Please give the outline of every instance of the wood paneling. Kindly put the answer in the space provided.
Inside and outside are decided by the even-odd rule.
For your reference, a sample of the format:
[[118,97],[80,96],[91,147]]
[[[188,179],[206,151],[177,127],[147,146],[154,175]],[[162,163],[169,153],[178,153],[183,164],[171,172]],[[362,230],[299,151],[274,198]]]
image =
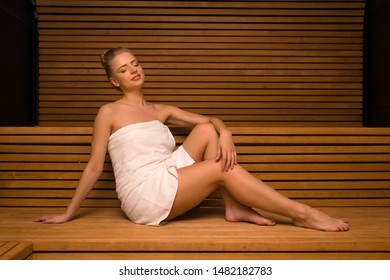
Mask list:
[[[390,130],[385,128],[278,128],[232,127],[240,164],[255,176],[264,181],[287,196],[314,206],[390,206]],[[0,131],[0,206],[45,206],[62,207],[67,206],[89,157],[92,128],[79,127],[2,127]],[[114,178],[109,156],[107,156],[103,174],[83,206],[90,207],[118,207],[119,203],[116,196]],[[219,195],[213,194],[201,206],[221,207],[223,203]],[[179,145],[184,141],[187,131],[177,128],[171,128]]]
[[261,126],[362,126],[362,38],[365,1],[225,1],[105,1],[89,0],[81,1],[37,0],[39,26],[40,78],[40,126],[91,126],[98,107],[119,97],[118,93],[108,83],[99,62],[100,54],[107,48],[121,46],[129,47],[138,58],[147,75],[144,92],[148,101],[172,104],[194,112],[220,117],[230,125]]

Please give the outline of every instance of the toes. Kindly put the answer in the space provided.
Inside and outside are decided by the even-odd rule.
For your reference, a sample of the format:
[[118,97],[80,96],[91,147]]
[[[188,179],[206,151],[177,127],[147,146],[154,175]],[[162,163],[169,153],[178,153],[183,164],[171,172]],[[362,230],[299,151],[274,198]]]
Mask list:
[[266,222],[262,223],[262,225],[273,226],[277,223],[276,222],[272,220],[267,220]]
[[338,231],[348,231],[350,227],[349,225],[350,224],[344,221],[342,221],[342,223],[338,225]]

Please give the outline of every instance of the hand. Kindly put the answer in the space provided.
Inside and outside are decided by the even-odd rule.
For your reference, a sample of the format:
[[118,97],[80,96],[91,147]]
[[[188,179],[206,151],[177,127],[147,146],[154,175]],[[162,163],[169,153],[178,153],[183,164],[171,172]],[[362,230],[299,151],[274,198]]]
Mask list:
[[34,222],[40,222],[50,224],[59,224],[64,223],[72,219],[65,213],[62,214],[54,215],[47,215],[43,216],[33,219]]
[[232,137],[231,132],[227,130],[220,133],[220,135],[216,157],[216,161],[222,160],[221,161],[221,168],[226,171],[230,169],[234,169],[234,167],[237,163],[237,155]]

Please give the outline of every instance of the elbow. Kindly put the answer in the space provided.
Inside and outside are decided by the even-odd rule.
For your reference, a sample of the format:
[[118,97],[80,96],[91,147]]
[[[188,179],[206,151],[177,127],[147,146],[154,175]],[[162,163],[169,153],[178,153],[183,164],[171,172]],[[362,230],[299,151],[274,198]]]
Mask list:
[[92,168],[92,172],[98,177],[102,174],[103,170],[103,168],[94,168],[93,170]]
[[101,166],[97,167],[94,167],[92,170],[92,172],[96,174],[96,176],[100,176],[102,174],[103,170],[103,166],[99,167]]
[[87,170],[91,173],[95,174],[96,176],[100,176],[103,171],[104,164],[99,164],[89,161],[91,162],[88,162],[86,169]]

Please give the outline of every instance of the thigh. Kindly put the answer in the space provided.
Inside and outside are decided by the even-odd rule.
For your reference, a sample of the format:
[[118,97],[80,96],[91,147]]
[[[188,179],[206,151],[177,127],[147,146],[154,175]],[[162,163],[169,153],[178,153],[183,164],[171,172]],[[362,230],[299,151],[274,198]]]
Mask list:
[[216,190],[216,185],[221,179],[221,170],[220,165],[213,160],[207,160],[182,168],[178,169],[178,189],[171,211],[167,219],[172,219],[195,207],[214,191]]
[[205,159],[215,158],[216,154],[218,141],[218,135],[213,125],[208,123],[203,123],[205,124],[200,124],[195,127],[194,128],[183,143],[183,147],[187,152],[194,160],[195,162],[199,162]]

